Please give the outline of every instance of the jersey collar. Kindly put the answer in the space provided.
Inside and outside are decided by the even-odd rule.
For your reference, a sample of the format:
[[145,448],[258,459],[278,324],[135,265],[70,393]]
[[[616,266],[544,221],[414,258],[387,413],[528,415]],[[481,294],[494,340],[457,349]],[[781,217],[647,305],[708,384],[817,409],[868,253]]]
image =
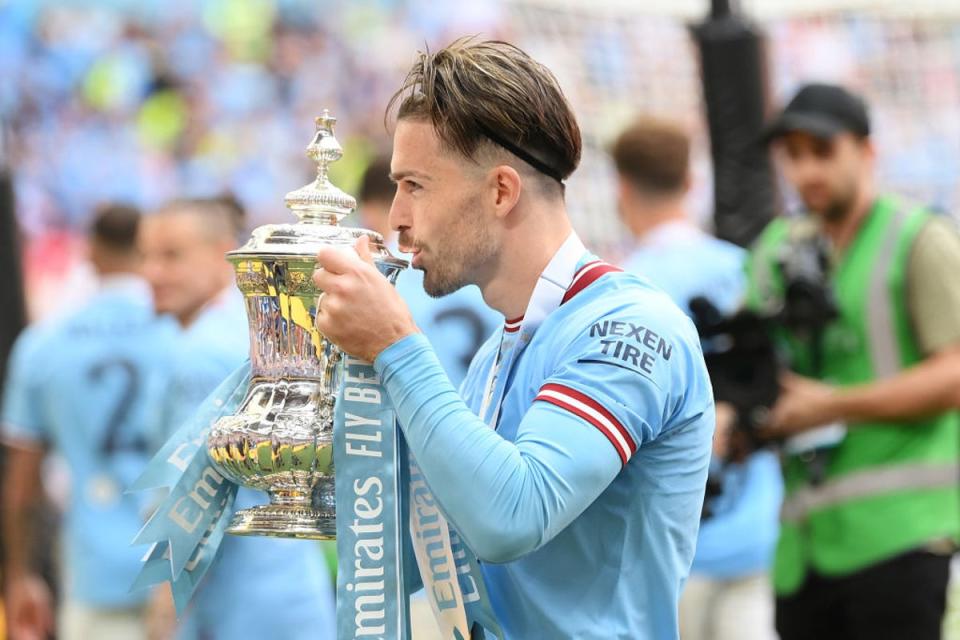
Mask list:
[[133,298],[138,301],[151,302],[152,296],[148,283],[142,278],[134,274],[111,274],[109,275],[101,276],[98,281],[98,291],[102,293],[107,293],[111,294],[115,293]]
[[700,237],[704,233],[694,224],[687,220],[671,220],[656,226],[643,235],[636,244],[638,248],[668,248],[678,243],[682,243]]
[[584,245],[576,233],[572,232],[554,255],[538,279],[524,316],[504,322],[504,332],[513,334],[523,328],[524,333],[532,334],[549,314],[560,306],[578,271],[589,255]]
[[246,312],[243,309],[243,298],[238,289],[232,285],[223,289],[206,303],[197,314],[193,321],[184,330],[188,333],[205,331],[201,327],[212,322],[218,322],[225,311],[231,315],[236,312],[242,315]]

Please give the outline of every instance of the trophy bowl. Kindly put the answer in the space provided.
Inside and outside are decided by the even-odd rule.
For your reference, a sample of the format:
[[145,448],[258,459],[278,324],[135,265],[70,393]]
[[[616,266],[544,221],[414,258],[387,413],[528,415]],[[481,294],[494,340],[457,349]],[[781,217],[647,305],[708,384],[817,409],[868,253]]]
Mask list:
[[300,219],[297,223],[268,225],[257,228],[246,245],[226,255],[235,268],[237,284],[244,297],[250,332],[251,382],[237,413],[220,418],[212,427],[207,437],[207,453],[223,476],[240,485],[267,492],[270,504],[237,511],[227,531],[234,534],[323,539],[335,538],[335,509],[333,447],[333,410],[340,385],[342,353],[316,329],[315,320],[319,290],[311,280],[319,249],[332,246],[350,252],[359,236],[368,235],[376,266],[392,284],[407,262],[390,255],[379,233],[339,226],[339,221],[356,207],[356,201],[329,182],[326,167],[343,154],[333,132],[334,119],[326,112],[316,119],[316,135],[306,151],[318,163],[318,178],[311,184],[286,195],[285,203]]

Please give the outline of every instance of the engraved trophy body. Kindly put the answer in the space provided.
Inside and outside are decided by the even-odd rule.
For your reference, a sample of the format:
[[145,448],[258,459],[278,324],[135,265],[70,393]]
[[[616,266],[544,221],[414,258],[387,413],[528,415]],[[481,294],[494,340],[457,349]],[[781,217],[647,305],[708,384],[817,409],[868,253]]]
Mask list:
[[340,384],[341,352],[316,330],[314,319],[319,291],[311,279],[320,247],[336,246],[351,252],[358,237],[368,235],[377,268],[393,283],[407,262],[390,255],[379,233],[339,226],[339,221],[356,207],[356,200],[333,185],[327,177],[328,164],[340,158],[342,151],[333,133],[334,119],[326,112],[316,119],[316,133],[306,152],[319,165],[316,181],[286,195],[285,203],[300,219],[298,223],[267,225],[257,228],[246,245],[227,254],[236,271],[238,288],[243,292],[251,337],[251,382],[238,411],[215,422],[207,438],[208,455],[224,476],[240,485],[268,492],[271,503],[237,511],[227,531],[236,534],[326,539],[335,538],[335,512],[333,446],[333,409]]

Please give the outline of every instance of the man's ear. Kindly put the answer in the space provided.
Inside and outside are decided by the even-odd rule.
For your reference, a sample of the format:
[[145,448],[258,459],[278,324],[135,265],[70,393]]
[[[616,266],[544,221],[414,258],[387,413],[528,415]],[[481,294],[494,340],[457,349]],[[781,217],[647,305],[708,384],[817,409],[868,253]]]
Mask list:
[[628,179],[621,174],[617,174],[616,185],[618,201],[626,203],[632,199],[634,195],[634,190]]
[[499,165],[490,170],[490,189],[495,215],[499,218],[505,218],[516,206],[520,198],[523,188],[523,180],[517,170],[508,165]]

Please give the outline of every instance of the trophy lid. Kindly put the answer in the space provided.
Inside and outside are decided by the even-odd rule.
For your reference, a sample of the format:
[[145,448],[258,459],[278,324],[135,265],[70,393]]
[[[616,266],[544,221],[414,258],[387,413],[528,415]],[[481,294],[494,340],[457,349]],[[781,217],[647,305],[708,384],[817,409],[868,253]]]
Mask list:
[[316,129],[313,139],[307,148],[307,155],[317,163],[317,177],[313,182],[285,195],[285,204],[300,220],[295,223],[262,225],[253,231],[250,240],[243,246],[226,254],[231,261],[253,258],[278,257],[293,257],[312,258],[321,248],[329,246],[353,246],[357,238],[363,235],[370,237],[371,250],[377,261],[391,263],[405,268],[407,262],[391,255],[384,245],[383,237],[374,231],[339,226],[340,221],[356,208],[356,200],[331,183],[328,176],[328,166],[342,157],[342,149],[334,134],[335,119],[325,108],[323,114],[315,119]]

